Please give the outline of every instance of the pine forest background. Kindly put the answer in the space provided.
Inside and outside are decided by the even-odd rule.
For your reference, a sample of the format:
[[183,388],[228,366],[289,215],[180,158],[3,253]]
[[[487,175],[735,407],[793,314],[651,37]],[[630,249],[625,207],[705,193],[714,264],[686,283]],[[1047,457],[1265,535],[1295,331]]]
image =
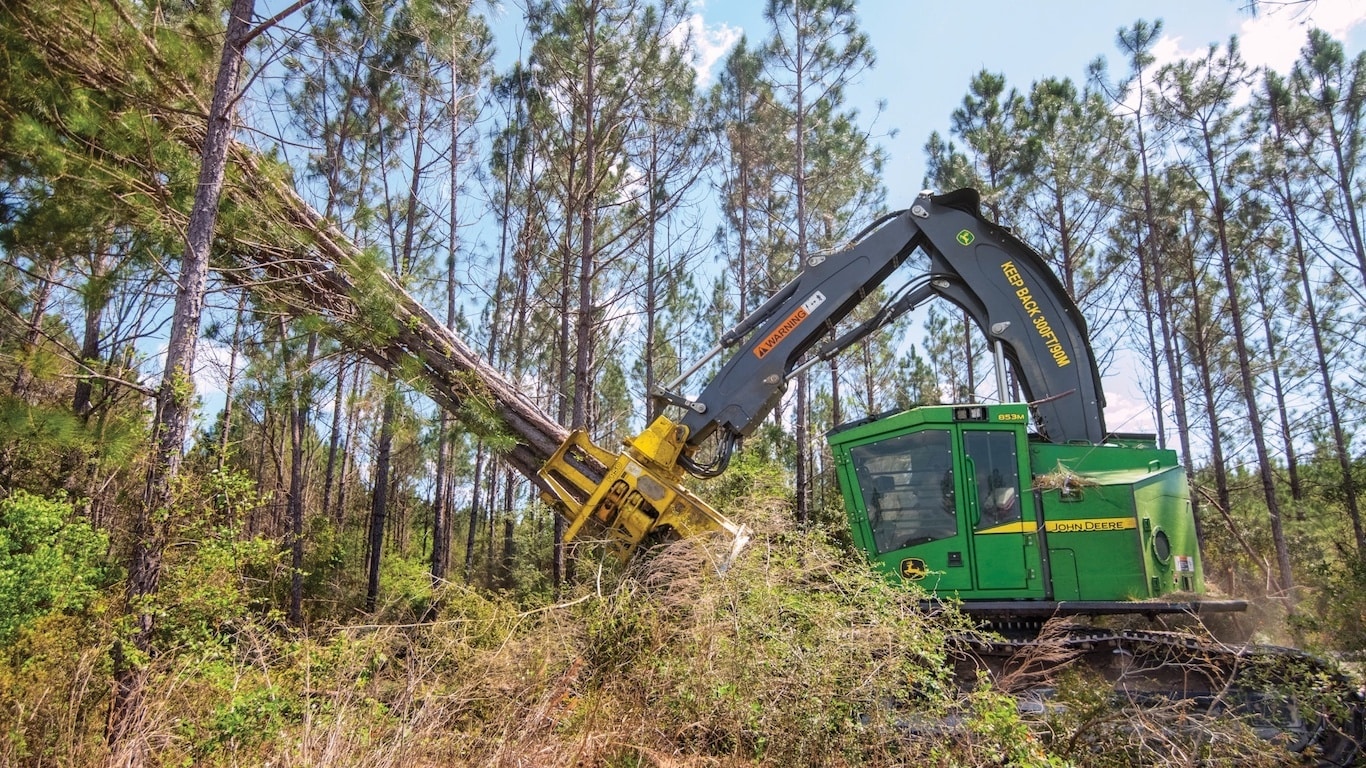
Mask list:
[[[275,732],[324,715],[279,693],[300,679],[259,680],[305,647],[355,676],[326,709],[335,727],[345,706],[364,734],[337,727],[351,746],[400,738],[380,725],[419,699],[369,689],[411,639],[394,628],[444,622],[484,628],[442,652],[463,659],[603,578],[594,554],[556,545],[563,527],[506,455],[513,438],[476,396],[452,414],[412,364],[376,355],[399,323],[383,289],[386,273],[547,414],[611,447],[648,423],[646,392],[673,379],[796,272],[800,255],[837,249],[878,216],[911,201],[886,199],[881,178],[887,137],[844,94],[877,61],[850,0],[768,2],[762,36],[742,38],[704,88],[697,83],[685,3],[673,0],[567,0],[529,5],[516,42],[494,39],[489,8],[456,0],[316,0],[266,13],[251,3],[5,0],[0,11],[0,375],[0,706],[6,764],[87,764],[108,744],[141,733],[129,760],[245,762]],[[985,212],[1044,253],[1084,313],[1106,369],[1129,366],[1154,410],[1158,439],[1188,462],[1201,522],[1207,571],[1216,590],[1276,605],[1272,638],[1324,651],[1366,650],[1366,535],[1360,510],[1366,458],[1356,432],[1366,409],[1366,56],[1311,28],[1295,66],[1281,73],[1247,65],[1234,38],[1163,67],[1150,66],[1161,22],[1135,20],[1079,81],[1059,77],[1019,84],[986,70],[965,83],[962,103],[924,143],[928,189],[979,188]],[[728,514],[840,550],[844,512],[821,434],[841,422],[914,404],[998,399],[989,348],[959,310],[939,305],[801,376],[765,428],[748,440],[730,473],[695,487]],[[277,213],[278,189],[292,186],[352,250],[353,312],[338,314],[291,288],[291,275],[340,269]],[[579,670],[545,655],[542,689],[475,696],[563,706]],[[629,606],[616,605],[573,631],[632,637]],[[512,730],[444,747],[496,761]],[[777,755],[738,731],[708,748]],[[222,197],[205,175],[217,136],[223,139]],[[933,648],[933,628],[909,628]]]

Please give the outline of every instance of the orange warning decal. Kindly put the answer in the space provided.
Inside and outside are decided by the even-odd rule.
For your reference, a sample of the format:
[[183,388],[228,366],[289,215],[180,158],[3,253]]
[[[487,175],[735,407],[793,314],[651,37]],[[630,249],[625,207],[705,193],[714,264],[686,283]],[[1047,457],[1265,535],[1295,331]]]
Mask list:
[[755,356],[762,359],[795,330],[818,307],[826,300],[822,292],[816,291],[798,308],[758,345],[754,349]]

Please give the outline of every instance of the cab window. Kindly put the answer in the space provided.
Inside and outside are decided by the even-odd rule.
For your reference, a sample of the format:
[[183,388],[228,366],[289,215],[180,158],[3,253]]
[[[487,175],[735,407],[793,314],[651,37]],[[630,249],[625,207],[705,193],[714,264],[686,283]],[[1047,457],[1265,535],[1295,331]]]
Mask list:
[[879,554],[918,544],[954,537],[958,532],[954,492],[952,437],[950,430],[924,430],[853,448],[850,452],[877,550]]
[[974,475],[970,480],[975,484],[980,515],[976,525],[978,530],[1021,520],[1021,505],[1018,497],[1020,488],[1015,432],[1003,431],[963,431],[964,452],[970,459]]

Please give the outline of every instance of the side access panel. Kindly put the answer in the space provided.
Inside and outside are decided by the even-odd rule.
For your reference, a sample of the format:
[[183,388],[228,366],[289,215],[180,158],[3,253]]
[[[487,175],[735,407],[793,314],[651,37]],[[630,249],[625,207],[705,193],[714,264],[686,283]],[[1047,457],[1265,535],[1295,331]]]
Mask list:
[[[1063,599],[1064,585],[1074,578],[1078,600],[1122,600],[1151,598],[1176,593],[1204,593],[1204,579],[1185,474],[1172,451],[1116,445],[1092,446],[1065,446],[1037,443],[1030,446],[1036,486],[1042,488],[1044,532],[1057,599]],[[1066,570],[1074,562],[1074,573]]]
[[[1049,551],[1051,571],[1055,582],[1071,577],[1077,586],[1073,600],[1126,600],[1150,597],[1138,534],[1131,485],[1121,484],[1046,490],[1042,493],[1046,540]],[[1067,574],[1065,563],[1069,562],[1074,574]]]

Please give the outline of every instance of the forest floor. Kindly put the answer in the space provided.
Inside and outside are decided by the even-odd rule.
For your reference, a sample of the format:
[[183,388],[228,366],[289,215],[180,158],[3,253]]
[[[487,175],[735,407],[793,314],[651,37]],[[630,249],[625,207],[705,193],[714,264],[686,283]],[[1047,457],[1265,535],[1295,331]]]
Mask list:
[[[957,611],[925,612],[916,594],[889,584],[820,534],[785,532],[757,540],[723,573],[704,544],[683,541],[622,572],[581,572],[579,589],[554,601],[504,598],[452,585],[427,600],[397,599],[364,621],[285,629],[221,569],[171,564],[164,629],[165,652],[148,662],[147,705],[136,745],[156,766],[521,766],[1262,765],[1299,765],[1303,759],[1267,738],[1257,713],[1202,700],[1120,701],[1108,683],[1082,666],[1062,664],[1030,679],[1028,696],[989,676],[966,688],[955,674],[972,627]],[[102,741],[110,642],[118,627],[110,612],[48,615],[20,632],[0,667],[0,763],[15,766],[108,764],[112,756]]]

